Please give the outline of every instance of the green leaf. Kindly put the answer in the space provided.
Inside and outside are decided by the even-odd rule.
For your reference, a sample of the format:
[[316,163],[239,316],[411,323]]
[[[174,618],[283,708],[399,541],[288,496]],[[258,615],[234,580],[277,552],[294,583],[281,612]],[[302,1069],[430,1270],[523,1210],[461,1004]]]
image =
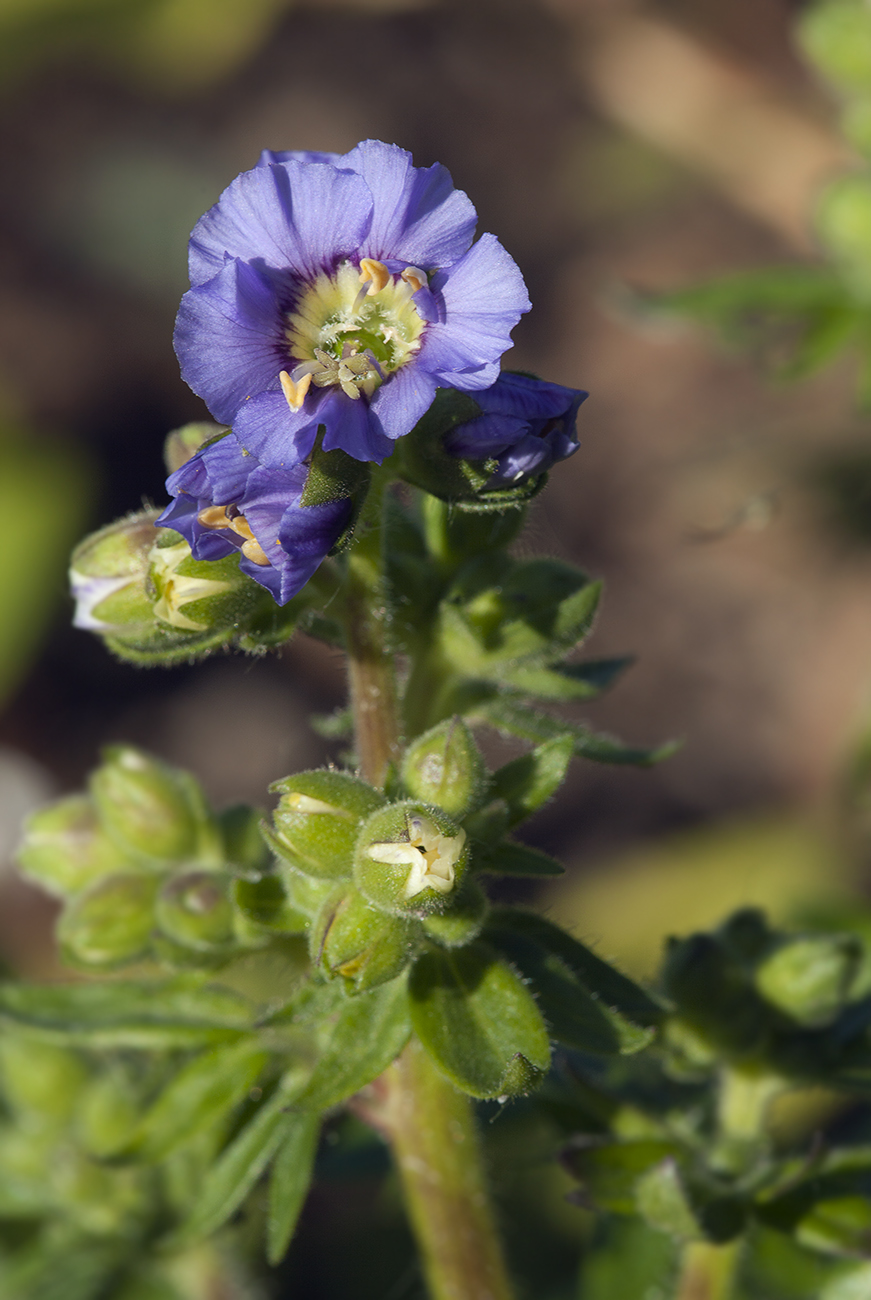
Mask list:
[[204,1179],[201,1194],[191,1215],[171,1241],[174,1246],[211,1235],[235,1212],[270,1162],[297,1120],[297,1115],[288,1109],[295,1103],[305,1074],[299,1070],[291,1070],[283,1078],[271,1096],[225,1150]]
[[198,977],[184,977],[169,981],[80,984],[63,986],[32,986],[10,983],[0,984],[0,1019],[49,1041],[80,1044],[94,1048],[122,1047],[152,1049],[198,1046],[234,1039],[252,1026],[252,1006],[245,999],[202,983]]
[[420,957],[411,970],[410,985],[412,1027],[442,1073],[461,1090],[481,1099],[531,1091],[550,1065],[550,1051],[547,1030],[532,994],[504,961],[488,945],[477,943],[452,951],[431,951]]
[[680,1152],[678,1144],[671,1140],[649,1139],[619,1142],[603,1138],[582,1136],[570,1144],[561,1154],[561,1162],[579,1180],[586,1195],[597,1208],[619,1214],[632,1215],[636,1212],[635,1188],[639,1177]]
[[510,841],[503,841],[491,847],[473,851],[473,867],[482,872],[520,877],[555,877],[564,874],[565,867],[555,859],[544,853],[528,846]]
[[498,553],[479,557],[462,569],[441,607],[440,640],[446,657],[463,675],[501,681],[508,663],[542,665],[571,649],[589,632],[601,594],[601,583],[589,581],[581,571],[555,560],[539,560],[517,563]]
[[497,699],[476,704],[471,711],[470,720],[488,724],[501,732],[533,742],[540,742],[568,734],[573,738],[575,755],[600,762],[623,765],[650,766],[671,756],[679,747],[679,742],[671,742],[655,747],[643,747],[631,746],[607,735],[596,733],[581,724],[572,723],[535,710],[504,694]]
[[268,1060],[268,1054],[259,1049],[256,1042],[244,1040],[198,1056],[180,1071],[162,1092],[141,1121],[131,1141],[125,1150],[148,1162],[159,1162],[181,1145],[229,1112],[247,1096]]
[[539,745],[530,753],[521,756],[498,769],[492,776],[490,791],[492,797],[502,799],[509,808],[509,825],[515,825],[530,815],[552,797],[563,781],[574,752],[574,738],[570,735],[561,735]]
[[312,1110],[323,1111],[341,1103],[383,1072],[401,1052],[411,1033],[405,975],[367,992],[343,999],[339,1005],[327,1043],[307,1085],[300,1095],[298,1103]]
[[269,1214],[267,1228],[267,1261],[274,1266],[282,1260],[292,1239],[311,1180],[321,1122],[318,1114],[308,1111],[300,1111],[292,1115],[293,1122],[287,1131],[272,1168],[269,1195]]
[[562,959],[519,933],[487,928],[486,935],[523,975],[530,984],[553,1039],[574,1049],[604,1055],[617,1055],[621,1049],[621,1038],[606,1011],[575,977]]
[[577,664],[559,664],[546,667],[524,667],[510,669],[503,674],[502,682],[523,694],[554,701],[584,700],[598,698],[635,660],[630,656]]
[[639,986],[556,925],[542,917],[521,909],[502,908],[494,910],[488,929],[520,935],[560,958],[572,973],[599,1001],[603,1011],[615,1013],[623,1019],[642,1029],[652,1029],[660,1023],[664,1015],[663,1009]]

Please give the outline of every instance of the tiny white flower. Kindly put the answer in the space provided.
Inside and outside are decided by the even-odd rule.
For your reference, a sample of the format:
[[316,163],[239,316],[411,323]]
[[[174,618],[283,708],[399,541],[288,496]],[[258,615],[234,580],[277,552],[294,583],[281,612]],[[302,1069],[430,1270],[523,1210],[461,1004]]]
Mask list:
[[448,894],[453,890],[456,877],[456,865],[462,854],[467,834],[461,829],[454,835],[446,836],[427,818],[417,816],[410,819],[408,825],[409,841],[378,843],[369,846],[367,853],[373,860],[391,865],[406,865],[410,868],[404,891],[405,898],[410,899],[428,888],[442,894]]

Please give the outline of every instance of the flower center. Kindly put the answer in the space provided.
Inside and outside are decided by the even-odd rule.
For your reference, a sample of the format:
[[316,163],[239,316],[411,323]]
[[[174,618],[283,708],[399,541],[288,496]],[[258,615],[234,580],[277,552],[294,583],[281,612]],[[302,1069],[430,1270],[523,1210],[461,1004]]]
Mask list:
[[281,371],[282,388],[292,410],[300,410],[311,383],[318,387],[338,386],[352,400],[371,395],[390,375],[409,362],[418,350],[425,323],[414,306],[413,293],[427,285],[426,273],[410,266],[394,277],[384,264],[364,257],[358,268],[348,261],[341,264],[332,277],[322,273],[306,289],[293,312],[287,316],[286,339],[292,360],[297,362],[291,372]]

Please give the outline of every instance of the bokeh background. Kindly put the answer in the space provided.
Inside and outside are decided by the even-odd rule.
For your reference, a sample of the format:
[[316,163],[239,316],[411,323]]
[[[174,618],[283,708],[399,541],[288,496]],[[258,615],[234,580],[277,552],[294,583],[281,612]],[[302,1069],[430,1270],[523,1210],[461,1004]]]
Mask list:
[[792,386],[772,381],[765,357],[726,349],[710,334],[656,308],[655,296],[731,270],[817,260],[812,213],[821,186],[856,163],[838,132],[836,103],[800,55],[792,33],[801,5],[785,0],[157,0],[0,0],[0,852],[0,948],[11,968],[29,976],[57,976],[50,940],[51,905],[14,875],[10,860],[22,814],[55,793],[80,787],[104,742],[127,738],[195,771],[217,804],[262,799],[266,783],[334,753],[306,721],[342,702],[342,668],[333,651],[300,635],[280,656],[218,659],[194,668],[140,670],[112,661],[98,639],[72,629],[64,576],[69,548],[81,534],[149,500],[164,501],[161,445],[168,430],[207,413],[179,377],[171,340],[191,226],[237,172],[254,164],[261,148],[345,150],[368,135],[404,145],[421,165],[442,161],[522,267],[535,305],[505,362],[592,393],[580,417],[581,448],[535,505],[523,548],[565,556],[606,581],[606,597],[589,654],[634,654],[638,661],[607,698],[579,711],[597,727],[643,743],[682,737],[683,751],[651,772],[577,764],[566,791],[531,824],[530,839],[568,862],[568,877],[541,903],[638,976],[651,973],[663,935],[711,923],[736,904],[762,901],[784,920],[863,896],[864,862],[843,813],[844,775],[866,728],[871,697],[871,529],[863,523],[871,426],[856,410],[850,358]]

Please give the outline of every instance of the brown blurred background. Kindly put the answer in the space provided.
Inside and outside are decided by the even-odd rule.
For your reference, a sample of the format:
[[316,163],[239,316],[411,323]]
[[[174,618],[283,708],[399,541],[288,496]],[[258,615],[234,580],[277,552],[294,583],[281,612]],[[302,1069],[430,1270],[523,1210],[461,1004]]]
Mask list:
[[[864,720],[871,681],[871,553],[837,530],[814,478],[820,460],[867,437],[868,423],[853,412],[849,363],[792,388],[771,385],[753,359],[723,351],[712,338],[648,310],[643,296],[737,268],[816,257],[809,224],[818,187],[852,162],[835,129],[835,107],[798,56],[790,35],[798,5],[782,0],[334,0],[0,0],[0,403],[11,470],[0,493],[7,606],[6,705],[0,724],[0,855],[8,858],[22,812],[55,791],[79,787],[105,741],[128,738],[194,770],[220,805],[241,797],[262,803],[266,783],[331,752],[307,727],[307,714],[341,702],[342,670],[333,652],[301,636],[280,657],[219,659],[192,669],[138,671],[112,661],[96,638],[71,629],[63,579],[66,550],[79,534],[163,494],[160,447],[167,430],[206,413],[179,378],[170,340],[191,226],[238,171],[253,165],[262,147],[345,150],[369,135],[404,145],[421,165],[442,161],[522,267],[535,305],[505,362],[592,392],[580,416],[581,453],[554,473],[522,546],[566,556],[607,581],[606,598],[589,654],[635,653],[638,663],[607,698],[577,714],[632,741],[686,740],[681,754],[649,773],[577,763],[568,790],[533,823],[529,838],[567,859],[571,877],[549,904],[631,967],[646,971],[663,931],[709,921],[733,903],[760,899],[785,912],[802,896],[851,888],[828,823],[839,769]],[[45,973],[48,905],[7,874],[0,938],[14,967]]]

